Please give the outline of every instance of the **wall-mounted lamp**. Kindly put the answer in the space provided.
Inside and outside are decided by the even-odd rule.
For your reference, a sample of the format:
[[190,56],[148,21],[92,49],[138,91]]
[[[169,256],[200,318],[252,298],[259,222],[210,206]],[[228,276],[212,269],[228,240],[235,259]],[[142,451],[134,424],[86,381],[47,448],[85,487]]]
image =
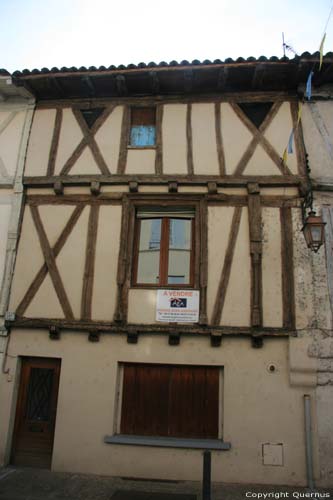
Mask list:
[[308,248],[317,253],[319,249],[323,244],[325,240],[324,229],[325,223],[323,221],[321,216],[316,214],[312,209],[308,214],[304,221],[304,224],[302,229]]

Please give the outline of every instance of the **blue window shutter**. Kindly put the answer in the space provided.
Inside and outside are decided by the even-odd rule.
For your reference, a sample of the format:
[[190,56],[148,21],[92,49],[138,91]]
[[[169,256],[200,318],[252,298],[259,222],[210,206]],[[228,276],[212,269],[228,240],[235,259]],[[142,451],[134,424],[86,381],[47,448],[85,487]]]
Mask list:
[[131,140],[130,142],[132,146],[136,146],[140,147],[147,146],[154,146],[155,144],[156,131],[155,126],[140,125],[136,125],[131,127]]

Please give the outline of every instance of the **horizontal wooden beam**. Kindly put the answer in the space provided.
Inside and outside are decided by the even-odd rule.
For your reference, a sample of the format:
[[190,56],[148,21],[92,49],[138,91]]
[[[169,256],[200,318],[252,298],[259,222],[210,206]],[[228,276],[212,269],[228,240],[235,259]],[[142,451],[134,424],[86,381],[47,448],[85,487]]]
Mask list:
[[93,181],[97,181],[102,185],[128,185],[129,182],[137,182],[143,185],[167,185],[171,181],[176,182],[180,185],[202,186],[211,183],[216,183],[218,187],[246,187],[249,182],[254,182],[258,184],[262,187],[297,187],[304,181],[303,177],[294,175],[258,176],[245,176],[247,175],[237,176],[227,175],[223,177],[210,175],[148,175],[144,174],[140,175],[134,175],[122,174],[120,175],[112,175],[108,176],[102,175],[74,175],[52,176],[38,176],[34,177],[28,176],[24,177],[23,182],[24,186],[29,187],[53,187],[56,182],[61,182],[65,186],[89,186]]
[[[248,202],[246,195],[236,195],[221,193],[217,194],[191,193],[181,193],[169,190],[169,194],[163,193],[135,193],[137,192],[126,193],[130,199],[149,204],[149,200],[154,200],[155,205],[157,199],[162,203],[164,199],[168,203],[173,200],[183,203],[187,201],[193,202],[194,201],[206,200],[210,206],[246,206]],[[44,194],[28,194],[26,198],[26,203],[31,206],[46,205],[77,205],[81,204],[86,205],[119,205],[122,203],[123,193],[104,193],[98,194],[97,192],[92,195],[86,194],[76,194],[59,196]],[[271,195],[267,196],[262,196],[261,202],[264,207],[281,207],[300,208],[302,199],[296,196]]]
[[[284,91],[258,92],[234,92],[198,94],[194,93],[187,96],[183,94],[167,95],[160,94],[156,96],[145,96],[135,97],[125,96],[113,98],[77,98],[39,101],[36,106],[36,109],[63,108],[71,108],[73,105],[81,107],[88,103],[92,106],[100,107],[112,104],[117,105],[134,105],[143,104],[148,106],[152,106],[158,104],[183,103],[203,103],[226,102],[265,102],[269,101],[274,102],[284,101],[293,102],[298,102],[298,96],[294,93]],[[223,79],[218,85],[225,85]]]
[[105,193],[107,194],[79,195],[81,194],[69,195],[64,195],[60,196],[39,194],[29,195],[26,198],[26,203],[31,206],[47,205],[51,204],[58,205],[77,205],[81,204],[85,205],[106,204],[121,204],[122,200],[122,193]]
[[6,327],[11,328],[44,329],[48,332],[51,327],[56,327],[62,330],[90,332],[96,332],[108,334],[123,334],[127,335],[135,332],[138,334],[159,334],[168,335],[172,334],[207,335],[250,336],[281,337],[296,336],[296,331],[291,329],[262,327],[262,328],[221,326],[205,326],[177,324],[178,325],[166,324],[131,324],[121,325],[117,323],[110,322],[74,320],[18,317],[13,321],[6,321]]

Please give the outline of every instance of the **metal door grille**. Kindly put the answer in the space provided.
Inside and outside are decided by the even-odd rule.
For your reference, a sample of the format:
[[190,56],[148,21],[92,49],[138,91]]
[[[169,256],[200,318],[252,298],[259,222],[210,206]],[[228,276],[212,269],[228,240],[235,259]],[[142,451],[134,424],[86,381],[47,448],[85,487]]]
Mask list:
[[32,368],[31,370],[28,391],[26,418],[29,420],[48,421],[50,417],[51,399],[53,383],[54,371],[53,369],[39,368]]

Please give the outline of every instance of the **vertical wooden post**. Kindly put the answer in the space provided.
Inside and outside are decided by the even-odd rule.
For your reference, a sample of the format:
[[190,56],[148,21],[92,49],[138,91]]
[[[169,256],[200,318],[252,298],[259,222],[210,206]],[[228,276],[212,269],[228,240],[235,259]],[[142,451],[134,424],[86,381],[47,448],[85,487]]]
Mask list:
[[121,131],[121,136],[120,145],[119,156],[118,160],[117,173],[121,175],[125,173],[126,167],[127,157],[128,145],[130,129],[130,107],[124,104],[123,113]]
[[122,322],[124,318],[123,290],[126,276],[127,254],[127,241],[128,235],[129,213],[129,202],[128,197],[124,194],[122,202],[122,214],[121,231],[119,251],[118,259],[117,282],[117,301],[116,308],[114,316],[114,321]]
[[86,245],[85,268],[82,288],[81,305],[81,319],[87,320],[91,320],[92,306],[93,292],[96,249],[99,212],[99,205],[91,205],[90,210],[88,226]]
[[226,175],[225,168],[225,159],[222,139],[221,122],[221,102],[217,102],[216,104],[215,102],[215,130],[216,136],[217,152],[220,174],[222,176]]
[[58,148],[61,128],[63,116],[63,112],[62,108],[58,108],[56,112],[55,125],[54,127],[52,140],[51,144],[48,164],[47,171],[47,176],[53,176],[54,174],[56,159]]
[[200,249],[200,307],[199,324],[206,325],[208,321],[207,316],[207,292],[208,270],[208,213],[207,200],[203,198],[200,202],[200,234],[195,234],[196,239],[200,238],[201,242]]
[[293,240],[292,217],[291,207],[280,207],[281,231],[281,247],[282,269],[282,285],[283,317],[283,327],[293,329],[295,328],[295,295],[294,276],[293,253]]
[[261,219],[261,207],[260,190],[257,183],[250,183],[247,185],[248,193],[249,227],[250,237],[251,270],[251,326],[257,327],[262,325],[262,242]]

